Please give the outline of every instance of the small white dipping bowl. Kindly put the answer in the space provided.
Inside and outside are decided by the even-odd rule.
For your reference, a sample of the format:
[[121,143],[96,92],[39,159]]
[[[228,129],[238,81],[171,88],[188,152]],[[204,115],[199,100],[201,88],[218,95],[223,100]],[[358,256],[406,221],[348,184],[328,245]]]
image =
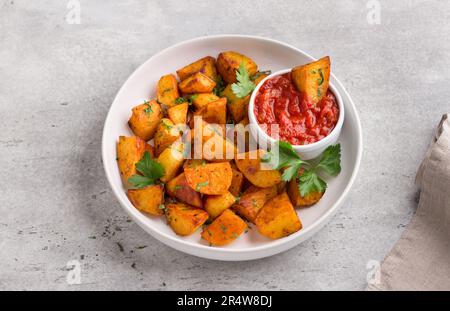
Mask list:
[[[339,109],[339,117],[336,125],[332,131],[324,138],[314,143],[303,145],[293,145],[294,150],[300,155],[302,159],[307,160],[318,157],[327,147],[336,143],[339,137],[343,124],[345,111],[341,96],[331,82],[329,84],[329,89],[335,96]],[[271,74],[262,80],[256,87],[252,94],[249,102],[248,111],[250,125],[250,131],[254,139],[259,142],[274,143],[277,141],[267,134],[260,126],[257,121],[254,111],[254,103],[260,87],[270,78],[290,72],[292,69],[284,69],[279,71],[278,71]]]

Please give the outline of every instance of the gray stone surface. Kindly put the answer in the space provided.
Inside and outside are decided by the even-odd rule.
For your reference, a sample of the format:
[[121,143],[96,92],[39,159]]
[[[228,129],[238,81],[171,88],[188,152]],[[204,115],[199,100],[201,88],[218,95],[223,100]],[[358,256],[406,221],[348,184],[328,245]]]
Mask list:
[[[81,25],[66,24],[67,1],[37,1],[1,0],[0,7],[0,289],[81,289],[176,290],[225,289],[356,290],[365,288],[368,260],[381,260],[397,240],[414,212],[418,195],[414,183],[414,175],[432,135],[434,126],[442,114],[449,111],[450,47],[449,3],[445,1],[381,1],[381,25],[368,25],[366,1],[355,0],[339,1],[257,1],[257,5],[242,1],[144,1],[81,1]],[[225,33],[242,33],[271,37],[294,45],[317,56],[328,54],[332,56],[334,73],[341,79],[356,103],[361,116],[364,133],[364,156],[359,176],[344,206],[326,227],[310,240],[280,255],[252,262],[230,263],[205,260],[180,253],[158,242],[129,220],[110,190],[104,175],[100,153],[102,126],[109,107],[120,86],[136,67],[162,48],[193,37]],[[66,282],[67,262],[74,259],[81,263],[81,285],[70,285]]]

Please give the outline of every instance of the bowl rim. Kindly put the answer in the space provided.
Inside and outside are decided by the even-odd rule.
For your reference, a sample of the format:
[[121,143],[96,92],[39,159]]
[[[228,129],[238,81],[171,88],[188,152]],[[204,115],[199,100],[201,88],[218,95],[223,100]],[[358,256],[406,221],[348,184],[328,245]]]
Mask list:
[[[335,87],[333,83],[330,80],[329,85],[329,89],[335,97],[339,108],[339,115],[338,120],[335,126],[329,134],[323,138],[313,143],[302,145],[291,145],[297,152],[307,152],[314,151],[326,147],[331,144],[335,137],[340,135],[340,132],[344,122],[345,114],[345,109],[343,103],[342,98],[339,92]],[[274,77],[290,72],[292,68],[287,68],[272,73],[260,81],[256,86],[249,100],[248,110],[249,122],[254,125],[258,132],[258,136],[263,138],[273,143],[279,140],[272,137],[265,132],[261,127],[256,118],[254,111],[254,105],[257,94],[264,83],[268,80]]]
[[[125,90],[125,86],[147,66],[147,63],[169,51],[184,45],[214,39],[249,39],[261,41],[279,45],[297,52],[312,60],[317,60],[309,54],[294,46],[277,40],[260,36],[235,34],[223,34],[219,35],[203,36],[182,41],[163,49],[150,57],[133,72],[122,85],[116,95],[109,109],[104,123],[102,135],[102,159],[103,165],[108,182],[115,196],[121,205],[132,219],[142,228],[148,233],[161,242],[177,249],[174,245],[179,245],[182,251],[195,256],[218,260],[235,260],[239,261],[250,260],[267,257],[284,251],[309,238],[322,227],[326,224],[327,220],[342,204],[353,184],[359,170],[362,156],[363,146],[362,131],[360,118],[352,99],[340,81],[331,73],[332,77],[343,91],[349,101],[350,109],[354,110],[357,130],[357,137],[358,145],[354,169],[346,186],[341,194],[328,211],[319,217],[313,225],[282,239],[271,241],[266,244],[249,248],[235,249],[229,248],[211,247],[197,243],[193,243],[189,241],[185,241],[176,236],[170,235],[146,224],[142,219],[144,217],[135,207],[130,208],[131,203],[122,201],[121,195],[124,190],[122,186],[117,186],[112,174],[109,170],[110,162],[108,157],[106,145],[108,144],[107,126],[109,125],[112,113],[111,107]],[[221,254],[228,254],[226,253],[248,255],[250,256],[242,258],[220,258]],[[206,252],[202,254],[196,254],[185,248],[188,246]],[[253,253],[271,249],[276,249],[274,251],[263,254],[259,253],[254,256],[250,255]],[[304,239],[299,239],[299,235],[304,236]],[[281,247],[286,244],[286,249]]]

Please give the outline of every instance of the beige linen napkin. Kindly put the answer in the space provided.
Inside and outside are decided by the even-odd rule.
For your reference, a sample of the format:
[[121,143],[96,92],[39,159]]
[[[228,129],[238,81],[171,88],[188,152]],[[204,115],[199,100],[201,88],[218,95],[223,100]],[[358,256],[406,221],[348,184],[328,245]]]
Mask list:
[[420,167],[416,177],[416,183],[421,189],[419,205],[417,210],[410,223],[400,239],[385,259],[381,266],[378,282],[368,286],[367,290],[450,290],[450,114],[445,114],[442,119],[437,129],[436,136],[427,153]]

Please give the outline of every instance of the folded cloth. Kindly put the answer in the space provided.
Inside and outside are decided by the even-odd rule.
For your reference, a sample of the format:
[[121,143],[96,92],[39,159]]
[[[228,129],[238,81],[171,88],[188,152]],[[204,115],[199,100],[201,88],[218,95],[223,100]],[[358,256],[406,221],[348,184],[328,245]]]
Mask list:
[[419,205],[417,210],[410,223],[400,239],[387,256],[382,264],[377,282],[369,284],[367,290],[450,290],[450,114],[446,114],[442,118],[433,141],[429,148],[416,176],[416,183],[421,189]]

